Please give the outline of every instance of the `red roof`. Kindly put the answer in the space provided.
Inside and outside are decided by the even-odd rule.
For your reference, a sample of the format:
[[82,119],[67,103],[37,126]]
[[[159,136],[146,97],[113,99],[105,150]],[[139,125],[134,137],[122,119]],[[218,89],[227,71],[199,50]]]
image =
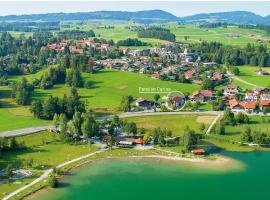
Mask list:
[[152,73],[151,78],[158,78],[156,79],[160,78],[160,74],[153,74]]
[[236,99],[235,99],[233,99],[229,101],[229,106],[232,108],[240,104],[239,103]]
[[261,106],[270,106],[270,100],[260,100],[259,103]]
[[240,102],[239,104],[242,106],[246,109],[254,109],[257,102],[251,101],[253,102]]
[[196,72],[196,71],[197,70],[194,69],[190,70],[186,72],[185,73],[185,78],[187,79],[192,77]]
[[223,77],[223,73],[219,72],[215,72],[212,77],[212,80],[221,80]]
[[200,94],[206,97],[212,97],[213,95],[212,91],[208,90],[198,90],[200,91],[196,91],[192,93],[192,96],[196,96],[196,95]]
[[205,152],[205,150],[203,149],[193,149],[191,152],[195,154],[204,154]]
[[136,138],[138,139],[134,139],[133,142],[133,143],[138,144],[144,144],[144,140],[141,138]]

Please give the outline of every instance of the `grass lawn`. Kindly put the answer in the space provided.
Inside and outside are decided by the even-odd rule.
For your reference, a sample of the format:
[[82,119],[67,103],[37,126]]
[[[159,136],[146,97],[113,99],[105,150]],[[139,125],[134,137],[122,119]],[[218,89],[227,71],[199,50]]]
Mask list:
[[203,134],[206,129],[203,131],[200,130],[200,124],[205,123],[206,127],[214,120],[215,116],[207,116],[199,115],[201,116],[193,115],[161,115],[159,116],[152,116],[134,117],[124,118],[128,120],[127,121],[131,122],[131,121],[136,123],[139,129],[140,128],[145,128],[147,132],[148,131],[152,131],[155,128],[159,127],[163,129],[165,128],[172,131],[173,135],[177,136],[178,135],[182,135],[186,126],[188,126],[197,133]]
[[[17,137],[16,140],[21,143],[23,143],[27,148],[24,150],[8,152],[4,152],[0,154],[0,169],[5,168],[7,164],[12,163],[14,167],[20,165],[20,168],[25,168],[29,169],[33,172],[33,176],[27,178],[19,179],[13,179],[10,184],[0,184],[0,198],[2,198],[4,192],[8,193],[17,189],[28,183],[29,183],[35,179],[41,174],[43,170],[50,168],[64,162],[75,158],[81,156],[88,154],[97,150],[95,146],[88,147],[90,146],[87,144],[68,144],[60,142],[57,134],[46,132],[48,131],[44,131],[39,133],[31,135]],[[33,165],[34,166],[30,167],[24,164],[31,159],[33,160]],[[13,184],[14,181],[20,182],[20,184]]]
[[8,163],[12,163],[15,165],[20,165],[24,166],[25,162],[29,160],[29,159],[33,159],[33,168],[40,169],[47,169],[61,163],[72,159],[92,152],[96,150],[95,145],[90,148],[88,144],[70,144],[64,143],[60,141],[57,135],[53,137],[54,133],[49,133],[45,131],[36,134],[25,136],[17,137],[18,141],[25,144],[27,148],[23,150],[17,151],[6,152],[1,154],[0,167],[5,167]]
[[[243,66],[239,66],[240,73],[239,78],[240,78],[246,81],[259,86],[265,87],[269,87],[270,83],[270,75],[259,75],[255,72],[259,70],[259,67],[245,65]],[[270,72],[270,69],[268,68],[261,68],[264,70]]]
[[228,125],[225,126],[225,135],[209,135],[205,140],[217,146],[226,150],[235,151],[250,151],[254,150],[254,148],[237,144],[239,142],[241,142],[241,135],[243,132],[246,126],[250,127],[252,133],[256,131],[263,133],[264,133],[270,136],[270,117],[260,116],[249,116],[250,123],[248,124],[239,124],[234,126]]
[[269,123],[270,117],[254,116],[249,116],[250,122],[248,125],[244,124],[242,124],[234,126],[226,126],[226,135],[235,136],[236,136],[242,133],[246,125],[250,127],[252,131],[256,131],[265,133],[269,135],[270,135],[270,121]]
[[248,146],[238,145],[240,144],[235,144],[228,142],[224,141],[220,141],[217,139],[209,137],[210,138],[208,138],[203,141],[209,142],[213,144],[217,147],[222,148],[222,149],[227,151],[242,152],[250,152],[256,150],[253,148]]
[[[89,107],[94,109],[101,108],[107,109],[116,110],[120,104],[123,95],[131,95],[135,98],[140,97],[151,98],[153,99],[154,94],[143,94],[139,93],[139,87],[148,88],[169,88],[173,91],[192,92],[199,89],[199,86],[197,85],[158,80],[153,79],[145,75],[131,72],[126,72],[115,70],[103,70],[93,74],[83,73],[84,80],[88,80],[92,81],[93,85],[92,89],[80,88],[78,90],[83,100],[87,100],[89,104]],[[35,92],[34,98],[42,98],[46,97],[50,95],[62,97],[64,94],[68,94],[70,89],[66,84],[61,84],[53,86],[54,88],[46,90],[36,89]],[[18,77],[12,77],[12,80],[16,81],[23,76]],[[30,79],[33,78],[30,76],[26,76]]]
[[0,132],[11,130],[24,128],[38,126],[46,125],[50,123],[49,121],[43,120],[38,119],[33,117],[29,110],[29,108],[24,106],[18,106],[10,97],[11,89],[6,87],[4,88],[0,88],[0,105],[1,103],[0,112]]

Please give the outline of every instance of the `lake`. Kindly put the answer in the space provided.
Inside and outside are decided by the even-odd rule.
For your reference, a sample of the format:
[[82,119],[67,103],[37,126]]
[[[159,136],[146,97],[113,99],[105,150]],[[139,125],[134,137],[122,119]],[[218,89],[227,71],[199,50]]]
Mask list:
[[199,167],[192,167],[192,165],[172,162],[151,160],[135,159],[126,159],[104,160],[89,165],[79,170],[76,170],[74,174],[65,178],[62,182],[61,188],[55,189],[50,189],[33,196],[31,199],[46,200],[64,200],[79,200],[83,199],[100,200],[111,199],[115,200],[124,199],[132,200],[169,199],[210,200],[216,199],[221,200],[240,200],[269,199],[270,163],[270,153],[264,152],[240,153],[234,153],[224,152],[223,154],[241,161],[245,164],[244,169],[233,171],[215,171],[208,169],[202,169]]

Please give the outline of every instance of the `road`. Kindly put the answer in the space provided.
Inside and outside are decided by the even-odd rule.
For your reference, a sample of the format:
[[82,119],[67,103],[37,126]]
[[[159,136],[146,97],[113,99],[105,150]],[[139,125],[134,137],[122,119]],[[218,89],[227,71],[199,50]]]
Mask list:
[[[52,168],[47,170],[40,176],[40,177],[36,179],[32,182],[22,187],[6,196],[1,200],[7,200],[18,194],[28,188],[34,185],[48,177],[52,172],[53,170]],[[90,154],[85,155],[63,163],[56,166],[56,168],[60,168],[73,163],[87,158],[102,152],[106,150],[104,149],[100,149],[102,150],[99,150]]]
[[27,128],[23,129],[14,130],[2,132],[0,132],[0,137],[10,137],[26,135],[36,133],[41,131],[46,130],[50,128],[52,128],[55,126],[49,125],[45,126],[43,126]]

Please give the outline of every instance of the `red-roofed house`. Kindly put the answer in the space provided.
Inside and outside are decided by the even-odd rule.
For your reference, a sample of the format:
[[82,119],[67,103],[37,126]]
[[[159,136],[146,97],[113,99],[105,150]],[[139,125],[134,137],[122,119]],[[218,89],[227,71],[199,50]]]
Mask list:
[[158,79],[160,78],[160,74],[153,74],[152,73],[151,78]]
[[212,77],[212,80],[217,81],[221,80],[224,76],[224,74],[220,72],[215,72]]
[[134,139],[133,142],[135,144],[142,144],[140,145],[144,144],[144,140],[141,138],[136,138],[138,139]]
[[193,92],[191,96],[190,95],[190,100],[191,102],[195,102],[198,101],[203,103],[204,102],[210,101],[213,97],[213,95],[212,91],[208,90],[198,90],[200,91]]
[[101,47],[101,49],[106,50],[106,51],[109,50],[110,46],[109,44],[102,44]]
[[186,72],[185,71],[185,75],[184,73],[186,79],[190,79],[191,78],[195,75],[196,71],[197,70],[194,69],[190,70]]

